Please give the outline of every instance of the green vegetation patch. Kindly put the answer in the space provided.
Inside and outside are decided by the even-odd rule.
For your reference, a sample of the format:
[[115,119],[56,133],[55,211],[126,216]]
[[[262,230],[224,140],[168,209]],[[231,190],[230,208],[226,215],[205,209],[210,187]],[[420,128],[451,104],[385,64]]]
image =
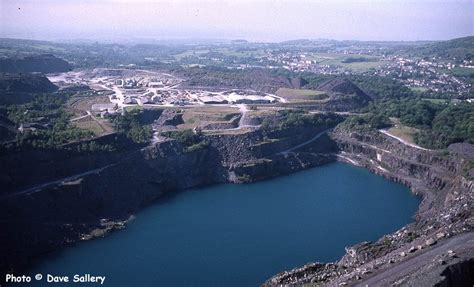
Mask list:
[[389,63],[376,57],[369,55],[360,55],[348,56],[344,54],[338,53],[317,53],[308,58],[314,60],[317,64],[322,65],[328,65],[345,69],[350,70],[354,72],[365,72],[371,69],[379,67]]
[[280,88],[276,93],[276,95],[290,100],[293,99],[298,99],[319,100],[323,100],[329,98],[329,96],[323,92],[315,90],[305,89],[296,89],[284,88]]
[[419,131],[418,129],[409,127],[399,124],[398,124],[393,127],[389,129],[388,130],[389,133],[400,138],[401,138],[406,141],[411,143],[415,143],[414,137]]
[[60,148],[65,144],[91,138],[95,135],[90,131],[78,128],[70,123],[70,119],[71,115],[64,110],[63,105],[67,99],[67,95],[61,94],[49,94],[36,97],[32,102],[21,105],[13,105],[8,108],[8,118],[18,126],[20,131],[17,135],[14,145],[18,148]]
[[449,144],[459,142],[466,142],[474,144],[474,105],[466,103],[461,103],[463,104],[450,105],[436,113],[436,114],[431,123],[431,129],[416,134],[415,140],[418,144],[433,148],[446,148]]
[[415,95],[414,91],[395,80],[383,77],[373,76],[357,75],[353,75],[348,78],[366,93],[375,99],[396,99],[401,98],[414,97]]
[[88,130],[90,131],[96,136],[103,134],[105,132],[100,125],[96,122],[92,120],[88,120],[90,121],[83,121],[74,123],[75,126],[81,129]]
[[409,87],[413,92],[418,93],[423,93],[428,91],[430,89],[423,87]]
[[470,160],[467,160],[463,167],[462,172],[462,173],[467,179],[472,180],[474,179],[474,161]]
[[449,70],[447,69],[442,71],[448,74],[450,74],[454,76],[462,79],[472,84],[474,84],[474,70],[473,68],[459,67],[455,67]]
[[429,98],[422,98],[422,100],[437,104],[444,104],[448,102],[448,100],[446,99]]
[[379,60],[375,58],[363,57],[348,57],[341,61],[343,63],[351,63],[368,62],[375,62]]
[[368,131],[376,129],[381,129],[391,127],[392,124],[390,120],[387,116],[380,114],[365,114],[363,115],[351,116],[338,126],[338,128],[346,129],[347,130]]
[[280,110],[275,117],[263,119],[261,127],[265,130],[278,130],[287,129],[292,127],[309,125],[320,126],[332,126],[336,125],[342,121],[342,117],[338,115],[333,113],[315,114],[309,114],[302,110],[292,109],[288,109],[284,110]]
[[474,105],[465,102],[457,104],[443,104],[426,101],[419,98],[413,99],[406,99],[386,100],[377,102],[370,105],[364,109],[365,114],[347,119],[341,126],[342,128],[357,129],[355,130],[377,129],[390,127],[392,124],[388,117],[393,117],[398,119],[404,128],[403,132],[407,132],[411,136],[416,144],[429,148],[436,149],[441,149],[445,148],[452,143],[463,142],[474,143]]
[[191,152],[205,148],[208,146],[208,142],[207,142],[202,134],[198,132],[195,133],[192,129],[188,129],[184,130],[181,130],[161,132],[163,136],[174,139],[185,146],[185,152]]
[[447,70],[448,73],[450,73],[455,76],[463,77],[474,78],[474,70],[473,68],[459,67],[455,67],[450,70]]
[[111,121],[114,125],[118,132],[124,134],[135,143],[144,143],[149,142],[152,136],[152,132],[151,128],[147,125],[142,124],[139,120],[140,110],[134,110],[130,112],[124,111],[124,115],[115,115],[110,117]]

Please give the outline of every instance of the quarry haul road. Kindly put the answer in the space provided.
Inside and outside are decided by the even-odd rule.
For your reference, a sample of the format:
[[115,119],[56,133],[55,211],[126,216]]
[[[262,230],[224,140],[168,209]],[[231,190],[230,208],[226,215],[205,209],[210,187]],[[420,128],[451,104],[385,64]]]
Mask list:
[[280,152],[279,153],[279,154],[286,155],[291,152],[304,146],[307,145],[321,137],[323,135],[332,130],[334,128],[329,128],[319,133],[312,138],[302,143],[292,147],[284,151]]
[[242,128],[244,125],[245,118],[248,110],[247,106],[243,104],[236,105],[241,113],[241,117],[238,124],[238,128]]
[[432,247],[425,252],[402,262],[390,268],[375,274],[375,275],[363,281],[356,284],[355,286],[391,286],[392,283],[408,275],[418,269],[424,266],[429,262],[433,262],[433,261],[437,255],[446,254],[450,250],[454,250],[454,251],[462,249],[467,250],[474,250],[474,232],[470,232],[468,233],[464,233],[448,239]]
[[32,194],[40,191],[47,187],[57,185],[76,180],[84,176],[91,174],[97,174],[106,169],[112,166],[117,165],[115,164],[110,164],[105,166],[84,172],[70,176],[57,180],[52,181],[40,184],[30,188],[17,192],[0,197],[0,201],[6,199],[17,196],[25,194]]
[[430,149],[427,149],[419,146],[415,144],[410,143],[401,138],[389,133],[387,130],[380,130],[378,131],[390,137],[395,139],[408,146],[416,148],[422,150],[426,151],[430,151]]

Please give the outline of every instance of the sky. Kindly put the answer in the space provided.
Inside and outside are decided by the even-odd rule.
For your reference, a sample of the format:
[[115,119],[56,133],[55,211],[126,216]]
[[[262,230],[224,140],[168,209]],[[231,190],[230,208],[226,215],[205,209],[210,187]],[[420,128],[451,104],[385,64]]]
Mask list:
[[267,41],[274,42],[297,39],[376,40],[398,41],[427,40],[445,40],[458,37],[474,35],[474,0],[443,1],[435,0],[378,0],[374,1],[360,0],[345,1],[293,0],[196,0],[24,0],[0,0],[0,37],[54,40],[67,39],[181,39],[185,38],[200,39],[246,39],[252,41]]

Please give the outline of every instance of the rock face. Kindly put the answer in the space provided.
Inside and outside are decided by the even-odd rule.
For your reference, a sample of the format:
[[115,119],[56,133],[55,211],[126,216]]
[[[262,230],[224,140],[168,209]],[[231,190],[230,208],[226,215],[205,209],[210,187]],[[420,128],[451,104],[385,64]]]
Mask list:
[[[409,225],[392,234],[387,235],[375,242],[364,242],[346,249],[346,254],[339,262],[321,265],[315,270],[311,269],[303,272],[301,268],[286,272],[284,277],[280,274],[268,280],[264,286],[274,286],[280,284],[299,285],[312,282],[317,284],[333,286],[351,284],[372,284],[390,285],[401,282],[410,286],[431,286],[437,284],[441,286],[456,286],[444,283],[454,282],[452,273],[471,268],[467,262],[460,266],[446,269],[446,279],[440,276],[439,264],[430,264],[434,261],[438,263],[438,257],[447,266],[458,264],[460,260],[454,260],[453,251],[444,253],[443,246],[451,244],[466,258],[474,258],[474,246],[465,247],[457,234],[470,237],[474,228],[474,184],[469,175],[472,170],[472,162],[466,152],[472,149],[472,146],[452,147],[449,152],[423,150],[408,146],[377,131],[363,134],[337,129],[331,136],[336,142],[340,150],[338,157],[353,164],[365,167],[373,172],[402,183],[408,186],[423,199],[416,217],[415,223]],[[426,267],[417,269],[412,266],[407,273],[391,274],[389,268],[396,264],[401,268],[406,260],[417,260],[412,258],[425,253],[422,265]],[[371,276],[376,277],[377,272],[382,272],[385,281],[370,281]],[[336,271],[325,271],[329,267]],[[427,253],[424,249],[432,250]]]
[[332,79],[325,82],[318,86],[317,90],[332,93],[337,93],[347,95],[356,95],[358,99],[361,103],[367,103],[372,100],[371,98],[356,85],[347,79],[343,78],[335,78],[337,79]]
[[24,194],[3,197],[0,201],[2,228],[3,232],[0,238],[0,253],[3,258],[0,262],[10,266],[1,266],[1,271],[30,262],[30,256],[34,256],[76,240],[86,238],[107,226],[102,223],[126,220],[132,213],[157,198],[170,191],[222,181],[219,177],[219,163],[215,161],[216,157],[211,149],[203,149],[187,153],[183,152],[183,147],[174,141],[167,141],[155,146],[124,153],[111,158],[111,162],[75,178],[71,178],[45,186],[38,193],[33,189]]
[[53,92],[57,90],[57,87],[49,81],[46,77],[38,75],[22,74],[0,74],[0,105],[19,104],[30,101],[36,94],[47,93]]
[[8,117],[1,113],[8,113],[5,111],[1,111],[0,109],[0,141],[6,141],[13,140],[15,137],[17,133],[17,129],[15,123],[8,119]]
[[[360,282],[375,274],[429,250],[446,246],[445,242],[456,239],[456,235],[474,230],[474,185],[465,168],[472,167],[465,155],[471,148],[454,146],[449,153],[422,150],[405,145],[379,132],[361,134],[337,129],[330,137],[322,137],[297,150],[290,149],[326,130],[327,126],[301,126],[271,132],[264,132],[260,130],[206,136],[207,145],[190,150],[173,140],[164,140],[145,147],[134,147],[104,159],[95,158],[73,159],[79,163],[80,170],[63,170],[68,174],[48,173],[48,185],[33,175],[29,177],[30,185],[0,195],[0,221],[2,225],[0,236],[0,270],[17,270],[30,263],[32,258],[75,241],[103,235],[111,230],[123,227],[125,221],[140,208],[165,195],[172,196],[173,191],[206,184],[229,182],[249,182],[289,173],[333,161],[336,157],[367,168],[390,179],[404,183],[424,199],[416,216],[416,222],[382,238],[375,242],[365,242],[346,248],[346,255],[337,263],[315,263],[279,274],[267,281],[264,285],[293,284],[299,285],[307,283],[335,285],[342,285]],[[442,271],[463,258],[462,250],[454,249],[448,254],[447,248],[439,257],[431,258],[431,263],[418,277]],[[457,265],[444,273],[450,278],[471,265]],[[179,115],[164,113],[161,124],[172,123],[179,119]],[[20,169],[28,164],[12,156],[8,165]],[[49,170],[47,166],[55,163],[52,155],[39,161],[43,170]],[[430,282],[441,282],[442,278],[434,276]],[[441,270],[438,261],[445,264]]]
[[[207,145],[191,151],[175,140],[164,140],[145,147],[131,147],[122,152],[103,158],[99,155],[80,157],[68,156],[63,168],[58,167],[59,159],[64,158],[64,154],[47,153],[10,156],[0,159],[12,169],[0,169],[0,175],[6,174],[12,183],[7,191],[0,193],[0,222],[2,222],[2,232],[0,236],[0,270],[19,268],[29,263],[33,257],[75,241],[102,235],[109,231],[123,226],[122,222],[139,209],[164,195],[172,196],[174,191],[207,184],[229,182],[246,182],[292,172],[334,160],[335,156],[328,156],[322,151],[293,152],[284,155],[280,153],[290,147],[307,140],[328,127],[307,126],[280,131],[266,135],[274,138],[262,146],[265,136],[259,129],[243,133],[206,136]],[[177,115],[163,112],[161,124],[175,121]],[[27,169],[29,166],[39,166],[45,173]],[[25,181],[20,189],[16,183],[22,177]],[[28,163],[35,160],[39,163],[35,164]]]
[[301,77],[296,77],[291,79],[291,83],[292,87],[296,89],[300,89],[304,86],[308,84],[308,81]]
[[153,124],[157,126],[155,127],[172,126],[176,126],[184,123],[183,118],[183,114],[179,112],[171,110],[165,110]]
[[295,105],[304,108],[310,108],[318,110],[331,111],[338,111],[342,112],[347,111],[353,111],[367,105],[373,99],[363,91],[356,85],[347,79],[343,78],[336,78],[327,81],[317,87],[315,90],[322,92],[328,96],[327,98],[323,100],[300,103]]
[[227,89],[250,89],[260,92],[273,93],[281,87],[292,88],[292,80],[287,77],[281,76],[276,76],[264,69],[258,68],[246,69],[245,71],[235,70],[221,69],[216,72],[215,68],[211,69],[204,67],[202,68],[196,68],[179,71],[181,77],[189,79],[180,84],[182,88],[188,88],[205,87],[208,89],[216,89],[220,90],[224,87]]
[[37,75],[19,74],[1,74],[0,79],[0,90],[4,92],[11,93],[20,92],[27,93],[42,93],[53,92],[57,90],[57,87],[49,81],[46,77]]
[[67,62],[63,60],[52,55],[36,55],[34,56],[30,56],[19,58],[12,58],[0,59],[0,72],[5,73],[30,73],[34,72],[49,73],[53,73],[66,72],[72,70],[71,65]]
[[468,286],[468,282],[474,282],[474,260],[473,258],[466,260],[448,266],[441,274],[444,278],[439,282],[437,286],[441,287],[442,286]]

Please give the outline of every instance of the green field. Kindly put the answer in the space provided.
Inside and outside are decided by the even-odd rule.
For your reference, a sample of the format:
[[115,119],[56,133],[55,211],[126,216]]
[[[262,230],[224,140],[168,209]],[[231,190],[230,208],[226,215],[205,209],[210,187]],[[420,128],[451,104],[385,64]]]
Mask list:
[[422,98],[422,100],[432,102],[430,103],[440,104],[444,104],[448,102],[448,100],[446,99],[429,98]]
[[183,119],[184,123],[178,126],[179,129],[191,129],[195,127],[200,126],[211,123],[222,123],[230,121],[233,117],[241,115],[238,109],[234,107],[222,106],[205,106],[203,107],[195,107],[184,109]]
[[209,49],[205,48],[199,49],[194,49],[196,50],[190,49],[185,51],[174,55],[175,60],[180,60],[185,57],[192,56],[200,57],[199,56],[212,52],[219,53],[225,56],[232,57],[244,58],[251,57],[261,57],[265,55],[264,51],[259,49],[257,50],[246,50],[238,51],[231,48],[223,47],[224,48]]
[[415,144],[414,137],[417,132],[419,132],[419,129],[418,129],[404,125],[401,123],[399,118],[391,117],[390,118],[391,123],[392,122],[393,126],[387,130],[389,133],[406,141],[410,143]]
[[[348,69],[355,72],[362,72],[367,71],[373,68],[377,68],[382,66],[388,63],[388,61],[383,61],[376,57],[369,55],[348,55],[332,53],[317,53],[307,58],[312,60],[321,65],[328,65],[335,66],[343,68]],[[350,58],[365,58],[369,61],[355,62],[345,63],[344,61]]]
[[423,87],[410,87],[411,90],[416,93],[422,93],[428,91],[428,89]]
[[237,51],[233,49],[227,48],[221,48],[214,50],[227,56],[244,57],[260,57],[264,55],[265,55],[265,53],[262,49],[252,50],[247,50]]
[[132,112],[138,110],[142,110],[143,108],[143,106],[135,105],[131,106],[128,106],[124,107],[124,110],[128,112]]
[[443,70],[444,73],[450,74],[456,77],[462,78],[463,80],[468,82],[472,84],[474,84],[474,69],[472,68],[458,67],[456,67],[449,70],[447,69]]
[[328,98],[329,98],[329,96],[323,92],[315,90],[303,89],[280,88],[276,93],[277,96],[282,97],[288,100],[324,100]]
[[179,54],[175,54],[174,56],[176,60],[180,60],[185,57],[192,56],[199,56],[200,54],[204,54],[209,52],[211,50],[207,49],[197,50],[193,50],[189,49],[191,50],[186,50],[186,51]]
[[397,137],[401,138],[407,142],[414,144],[415,143],[414,139],[414,135],[419,131],[417,129],[409,127],[399,124],[396,125],[396,126],[389,129],[388,130],[389,133]]
[[74,124],[75,126],[81,129],[88,130],[94,133],[95,136],[99,136],[105,134],[106,132],[106,130],[100,126],[97,122],[93,120],[88,120],[90,121],[85,121],[77,122]]
[[458,67],[456,67],[450,70],[443,70],[444,72],[449,73],[455,76],[463,77],[467,77],[474,78],[474,69],[472,68]]
[[78,121],[74,122],[74,126],[81,129],[91,131],[96,137],[111,133],[115,131],[114,127],[112,125],[109,121],[100,119],[93,119],[89,117],[88,118],[82,119]]

